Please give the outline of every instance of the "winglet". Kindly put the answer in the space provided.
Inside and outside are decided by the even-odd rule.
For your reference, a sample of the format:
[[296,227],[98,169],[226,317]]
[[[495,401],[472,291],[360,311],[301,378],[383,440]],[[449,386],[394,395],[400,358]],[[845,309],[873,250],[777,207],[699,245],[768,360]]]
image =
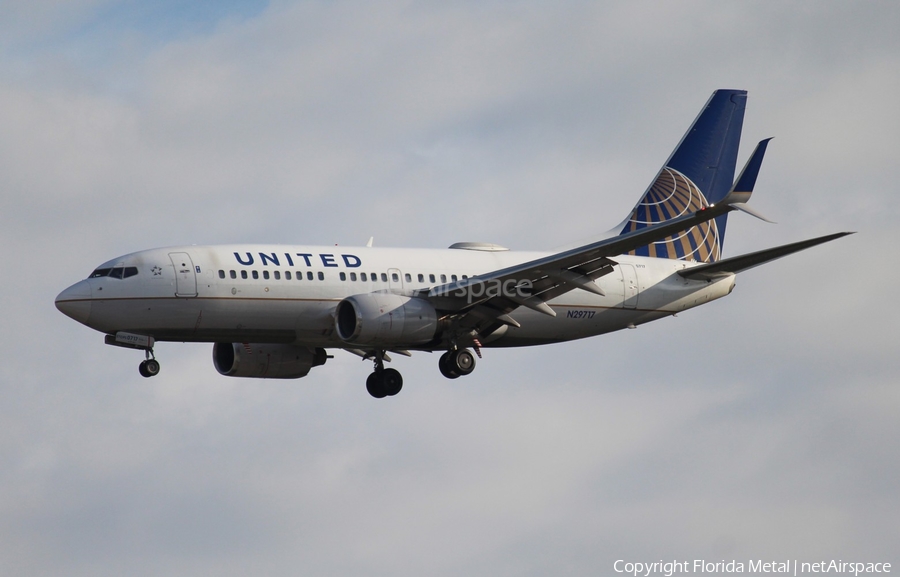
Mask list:
[[771,138],[760,141],[733,186],[731,190],[722,201],[736,209],[744,212],[769,223],[774,223],[772,221],[745,204],[751,197],[767,146]]

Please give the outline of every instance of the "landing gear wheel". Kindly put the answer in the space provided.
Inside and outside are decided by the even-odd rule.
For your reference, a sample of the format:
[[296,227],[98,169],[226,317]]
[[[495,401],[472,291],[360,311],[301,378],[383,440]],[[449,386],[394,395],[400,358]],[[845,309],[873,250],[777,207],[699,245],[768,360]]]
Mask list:
[[475,358],[472,353],[465,349],[452,352],[449,359],[451,365],[455,372],[459,372],[460,376],[465,376],[471,373],[475,367]]
[[441,355],[438,365],[442,375],[449,379],[455,379],[461,375],[455,371],[450,361],[451,351],[449,351]]
[[470,374],[474,370],[475,364],[475,359],[471,352],[465,349],[445,352],[439,359],[439,370],[446,378],[453,379]]
[[159,362],[154,359],[149,359],[140,363],[139,368],[139,372],[143,377],[148,378],[155,376],[160,372],[160,366]]
[[370,395],[376,398],[382,398],[388,396],[393,396],[400,392],[402,388],[402,376],[396,369],[383,369],[371,373],[367,379],[366,386]]
[[384,388],[386,392],[387,396],[393,396],[400,392],[402,388],[403,382],[401,374],[395,369],[390,368],[384,370],[381,376]]
[[143,349],[145,353],[145,360],[139,364],[139,372],[142,377],[149,378],[155,376],[160,372],[160,364],[155,358],[153,351],[153,338],[149,337],[150,346]]
[[386,396],[393,396],[400,392],[402,388],[403,380],[401,375],[396,369],[384,369],[384,362],[385,350],[375,350],[374,354],[375,368],[373,373],[371,373],[367,379],[366,386],[370,395],[376,398],[382,398]]
[[384,369],[384,362],[385,350],[374,350],[375,370],[367,377],[366,387],[371,396],[378,398],[382,398],[386,396],[393,396],[400,392],[402,388],[403,380],[401,375],[396,369]]
[[377,398],[382,398],[388,395],[383,381],[382,376],[379,372],[372,372],[367,379],[366,384],[367,390],[372,397]]

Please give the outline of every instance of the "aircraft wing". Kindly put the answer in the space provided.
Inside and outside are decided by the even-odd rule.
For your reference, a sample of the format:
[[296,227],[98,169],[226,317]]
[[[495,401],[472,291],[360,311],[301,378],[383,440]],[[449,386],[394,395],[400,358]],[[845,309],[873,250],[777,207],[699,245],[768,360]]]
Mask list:
[[602,290],[593,280],[611,272],[617,263],[611,258],[717,217],[739,207],[733,206],[739,199],[726,198],[722,202],[683,216],[614,237],[605,239],[538,259],[470,278],[420,291],[415,295],[433,302],[437,310],[446,312],[445,317],[453,317],[459,324],[460,329],[478,329],[479,333],[489,325],[496,323],[518,326],[517,322],[508,317],[508,313],[522,305],[552,316],[556,314],[545,302],[577,288],[600,294]]
[[746,206],[769,139],[760,142],[731,191],[722,201],[691,213],[534,260],[455,282],[417,291],[415,296],[431,301],[437,310],[444,313],[444,319],[454,322],[458,331],[488,334],[502,325],[521,326],[507,315],[521,305],[551,316],[557,315],[545,302],[578,288],[599,294],[604,294],[594,280],[613,271],[616,264],[615,257],[688,229],[734,210],[741,210],[766,220]]

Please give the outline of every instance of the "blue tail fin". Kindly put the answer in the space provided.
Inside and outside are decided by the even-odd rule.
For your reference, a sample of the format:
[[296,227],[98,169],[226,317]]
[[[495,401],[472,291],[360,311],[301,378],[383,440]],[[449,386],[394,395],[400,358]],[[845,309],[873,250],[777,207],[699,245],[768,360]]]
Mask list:
[[[723,199],[732,188],[747,96],[747,92],[742,90],[716,90],[634,209],[620,235],[700,209]],[[720,258],[727,215],[723,215],[701,225],[638,249],[628,254],[662,258],[683,259],[705,262],[714,262]]]

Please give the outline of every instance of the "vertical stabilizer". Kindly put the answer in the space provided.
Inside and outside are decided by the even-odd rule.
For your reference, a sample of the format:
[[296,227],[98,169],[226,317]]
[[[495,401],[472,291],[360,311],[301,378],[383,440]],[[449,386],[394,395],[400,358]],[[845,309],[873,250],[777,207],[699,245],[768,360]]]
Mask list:
[[[621,233],[630,232],[692,212],[722,200],[732,188],[747,95],[746,90],[720,90],[715,91],[632,212]],[[652,257],[714,262],[720,258],[727,214],[631,252],[632,254]]]

